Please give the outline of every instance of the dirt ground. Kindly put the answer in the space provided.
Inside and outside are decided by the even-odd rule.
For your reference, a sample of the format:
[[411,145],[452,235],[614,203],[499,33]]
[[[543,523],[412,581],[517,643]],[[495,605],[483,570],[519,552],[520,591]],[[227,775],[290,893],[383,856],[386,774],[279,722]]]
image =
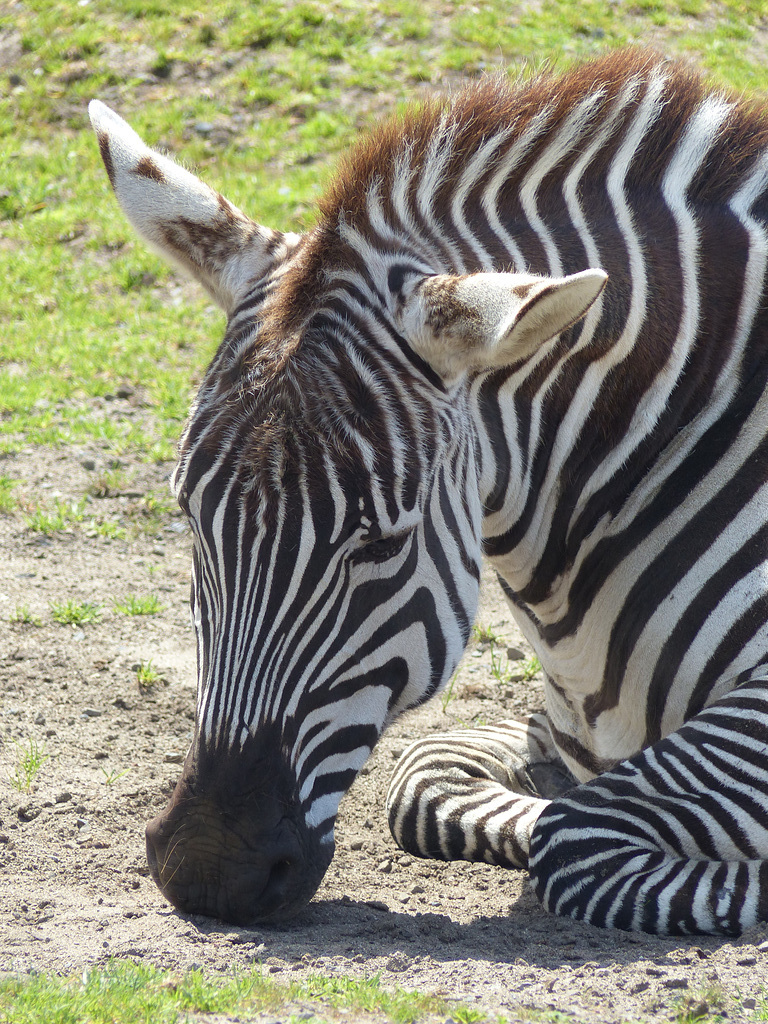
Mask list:
[[[283,927],[237,929],[206,918],[184,918],[168,906],[148,876],[144,850],[144,823],[165,805],[191,737],[195,690],[194,646],[188,611],[190,537],[183,519],[171,512],[151,513],[159,495],[166,499],[169,467],[124,463],[108,478],[109,456],[95,448],[87,451],[26,451],[0,460],[0,474],[23,481],[12,491],[22,505],[0,521],[0,972],[70,971],[117,956],[179,969],[198,964],[217,972],[257,961],[279,981],[315,972],[382,976],[385,982],[460,999],[482,1013],[529,1019],[533,1011],[559,1011],[581,1021],[665,1020],[719,1013],[731,1020],[764,1019],[768,989],[768,929],[756,929],[738,939],[666,939],[606,931],[549,916],[541,910],[523,874],[484,866],[419,861],[398,851],[385,824],[384,797],[393,762],[411,738],[461,722],[509,717],[541,708],[540,681],[498,681],[491,677],[489,648],[476,643],[468,652],[452,700],[444,708],[440,699],[405,717],[385,736],[340,808],[335,859],[315,899],[298,918]],[[28,528],[24,508],[87,496],[83,522],[48,537]],[[498,589],[489,576],[479,620],[522,648]],[[70,599],[100,604],[102,621],[74,628],[53,622],[50,603]],[[27,794],[10,784],[20,755],[33,739],[47,755]],[[156,593],[164,608],[156,615],[129,616],[114,609],[116,600]],[[136,666],[151,660],[163,681],[144,691],[137,685]],[[92,519],[122,522],[126,536],[110,540],[94,534]],[[38,625],[9,621],[24,605]],[[114,416],[131,401],[115,397]]]

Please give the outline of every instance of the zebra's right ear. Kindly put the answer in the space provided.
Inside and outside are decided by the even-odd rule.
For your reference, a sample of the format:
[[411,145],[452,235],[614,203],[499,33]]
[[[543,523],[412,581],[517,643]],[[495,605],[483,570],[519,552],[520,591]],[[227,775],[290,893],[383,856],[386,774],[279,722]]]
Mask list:
[[139,234],[152,248],[201,282],[217,304],[230,314],[249,286],[267,272],[278,253],[294,246],[300,236],[276,232],[258,225],[211,188],[173,161],[150,149],[125,121],[102,103],[95,100],[89,104],[89,115],[97,136],[102,158],[112,187],[123,210]]
[[442,275],[427,276],[419,280],[404,300],[399,313],[399,327],[412,348],[446,380],[453,380],[467,372],[504,366],[528,357],[543,344],[579,320],[600,295],[608,276],[603,270],[591,269],[559,278],[507,273],[478,273],[464,276]]

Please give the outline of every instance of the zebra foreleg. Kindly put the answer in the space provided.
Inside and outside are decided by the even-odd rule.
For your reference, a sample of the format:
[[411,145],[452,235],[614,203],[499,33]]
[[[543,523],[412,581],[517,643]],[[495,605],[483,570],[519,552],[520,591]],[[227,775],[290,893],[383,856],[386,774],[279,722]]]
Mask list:
[[601,776],[547,805],[532,830],[529,869],[543,906],[557,914],[586,920],[598,925],[665,934],[719,933],[734,934],[768,917],[768,682],[751,682],[731,692],[673,734]]
[[545,716],[533,715],[526,722],[506,721],[493,726],[463,729],[416,741],[405,751],[395,770],[386,801],[391,833],[402,848],[418,856],[439,859],[480,861],[519,869],[527,866],[531,829],[551,797],[558,796],[576,784],[553,745]]

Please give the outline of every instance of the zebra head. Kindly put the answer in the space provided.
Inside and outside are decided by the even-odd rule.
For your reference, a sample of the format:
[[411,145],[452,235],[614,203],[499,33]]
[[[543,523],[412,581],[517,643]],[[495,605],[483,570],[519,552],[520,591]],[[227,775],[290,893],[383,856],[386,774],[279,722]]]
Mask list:
[[198,698],[194,739],[170,806],[146,829],[149,863],[160,889],[175,906],[241,923],[287,917],[310,900],[331,861],[338,804],[386,726],[403,711],[425,701],[450,679],[465,646],[476,608],[480,573],[482,504],[469,377],[475,371],[520,360],[582,316],[601,290],[605,275],[594,270],[557,280],[510,273],[452,274],[412,247],[384,244],[376,253],[343,215],[328,217],[302,237],[260,227],[188,172],[147,147],[123,121],[97,101],[90,113],[112,187],[129,219],[148,242],[197,278],[228,315],[227,332],[200,389],[181,446],[173,483],[195,537],[191,604],[198,645]]

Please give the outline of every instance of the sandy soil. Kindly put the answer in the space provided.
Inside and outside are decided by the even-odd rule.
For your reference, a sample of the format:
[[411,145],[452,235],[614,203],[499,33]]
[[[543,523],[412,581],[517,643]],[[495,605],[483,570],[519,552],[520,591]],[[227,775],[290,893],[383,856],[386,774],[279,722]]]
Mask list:
[[[0,971],[70,971],[117,956],[182,968],[198,964],[217,972],[256,961],[277,978],[293,979],[309,972],[381,975],[386,982],[455,997],[485,1012],[515,1019],[557,1010],[586,1021],[667,1020],[685,1012],[748,1020],[765,1013],[768,993],[768,930],[756,929],[737,940],[656,938],[613,932],[554,918],[542,912],[523,874],[479,865],[421,862],[396,850],[382,810],[393,762],[410,738],[457,723],[508,717],[541,708],[540,681],[498,683],[490,674],[489,648],[476,645],[468,652],[452,699],[445,710],[439,699],[402,720],[386,735],[341,807],[337,830],[337,855],[320,890],[306,911],[285,927],[240,930],[205,918],[183,918],[167,905],[148,876],[144,850],[144,822],[165,805],[191,737],[195,686],[193,641],[187,607],[191,539],[181,518],[168,513],[156,524],[148,514],[147,495],[164,494],[169,467],[122,464],[120,492],[97,498],[109,456],[94,449],[80,452],[29,451],[0,460],[0,473],[23,481],[14,491],[27,505],[88,496],[84,523],[49,537],[30,531],[22,509],[0,519]],[[50,605],[68,598],[96,602],[104,608],[101,622],[80,628],[54,623]],[[523,649],[497,588],[489,578],[479,619]],[[17,759],[32,738],[48,753],[28,794],[10,785]],[[113,607],[130,594],[157,593],[165,607],[157,616],[127,616]],[[91,517],[121,519],[127,537],[114,541],[88,535]],[[151,660],[164,681],[144,692],[137,686],[135,665]],[[20,604],[41,620],[40,626],[8,622]],[[113,413],[119,416],[128,399],[115,399]]]

